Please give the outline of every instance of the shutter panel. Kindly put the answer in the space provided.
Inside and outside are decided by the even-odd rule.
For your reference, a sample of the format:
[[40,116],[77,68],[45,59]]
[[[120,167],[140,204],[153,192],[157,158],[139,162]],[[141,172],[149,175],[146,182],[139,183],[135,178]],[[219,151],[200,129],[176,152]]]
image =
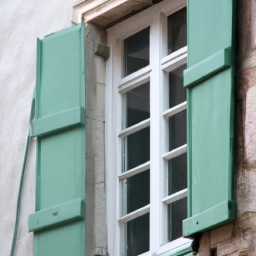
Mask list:
[[37,55],[36,107],[36,117],[31,125],[31,136],[37,136],[36,192],[36,212],[29,216],[29,232],[34,231],[34,255],[41,256],[47,255],[52,256],[84,256],[85,252],[85,167],[85,62],[84,23],[49,35],[42,40],[38,40]]
[[188,2],[188,69],[184,71],[184,85],[187,89],[188,137],[188,218],[183,221],[183,237],[190,237],[197,233],[212,229],[228,223],[236,219],[236,202],[232,200],[233,174],[233,139],[234,117],[234,16],[235,0],[193,0]]

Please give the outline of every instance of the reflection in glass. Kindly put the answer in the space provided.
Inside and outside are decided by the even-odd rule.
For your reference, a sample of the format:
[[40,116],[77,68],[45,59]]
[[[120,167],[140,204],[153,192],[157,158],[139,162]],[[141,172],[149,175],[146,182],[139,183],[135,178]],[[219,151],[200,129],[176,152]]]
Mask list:
[[124,206],[124,210],[123,215],[125,215],[129,213],[147,205],[150,203],[150,170],[147,170],[143,172],[133,176],[123,181],[124,191],[124,198],[123,203],[125,204]]
[[168,205],[168,241],[172,241],[180,237],[182,237],[182,221],[187,218],[187,198],[183,198]]
[[129,127],[149,118],[150,116],[150,91],[149,82],[148,82],[127,92],[126,95],[127,104],[126,109],[126,117],[127,119],[125,128]]
[[149,49],[150,41],[149,37],[150,29],[149,27],[131,36],[124,41],[125,51],[125,76],[126,76],[148,65],[149,65]]
[[124,251],[126,256],[136,256],[145,252],[149,251],[149,218],[150,214],[148,213],[146,214],[141,216],[136,218],[136,219],[130,221],[125,224],[125,231],[126,247]]
[[169,108],[171,108],[181,103],[186,101],[186,89],[183,85],[183,72],[186,68],[187,65],[185,64],[183,65],[169,73]]
[[187,9],[186,7],[168,17],[168,54],[169,54],[187,45]]
[[168,195],[170,195],[186,188],[187,188],[187,154],[185,153],[168,161]]
[[169,151],[170,151],[185,144],[186,144],[186,110],[183,111],[178,113],[170,117],[169,118]]
[[150,160],[150,127],[147,127],[143,129],[128,136],[124,138],[124,152],[123,165],[124,163],[123,171],[126,171],[136,167]]

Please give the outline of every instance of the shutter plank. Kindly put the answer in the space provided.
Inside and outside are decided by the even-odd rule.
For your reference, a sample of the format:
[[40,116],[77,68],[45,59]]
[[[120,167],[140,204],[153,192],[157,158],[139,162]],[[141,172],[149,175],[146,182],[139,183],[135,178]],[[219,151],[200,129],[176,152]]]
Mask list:
[[194,0],[188,2],[188,68],[184,73],[184,85],[187,89],[187,119],[188,126],[187,130],[188,140],[187,144],[188,166],[188,218],[183,221],[183,237],[192,237],[197,233],[216,228],[220,226],[236,220],[236,203],[233,199],[232,193],[233,183],[233,143],[234,109],[234,12],[235,0]]
[[84,23],[65,29],[47,36],[42,40],[38,40],[37,65],[36,104],[36,117],[31,125],[32,136],[37,136],[36,192],[36,207],[35,212],[29,216],[29,230],[35,232],[34,245],[34,255],[41,256],[47,255],[78,256],[85,256],[85,218],[84,214],[85,196],[85,60]]

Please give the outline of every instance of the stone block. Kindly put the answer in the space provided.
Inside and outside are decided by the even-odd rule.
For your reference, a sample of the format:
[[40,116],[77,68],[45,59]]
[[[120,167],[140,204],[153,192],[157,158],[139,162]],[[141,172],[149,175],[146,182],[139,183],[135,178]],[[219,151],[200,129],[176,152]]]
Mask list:
[[232,222],[231,224],[225,226],[211,231],[210,238],[211,242],[211,246],[221,242],[226,241],[226,240],[231,238],[232,236],[233,226]]
[[245,163],[248,168],[252,168],[256,167],[256,128],[255,130],[256,124],[256,69],[254,69],[253,72],[247,72],[248,76],[248,87],[249,87],[246,93],[246,97],[244,113],[244,145],[245,159]]

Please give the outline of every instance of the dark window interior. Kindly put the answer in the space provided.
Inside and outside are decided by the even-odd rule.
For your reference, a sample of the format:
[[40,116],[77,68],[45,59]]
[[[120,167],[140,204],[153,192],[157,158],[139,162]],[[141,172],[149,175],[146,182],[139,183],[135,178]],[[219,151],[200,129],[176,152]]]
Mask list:
[[168,17],[168,54],[172,53],[187,45],[187,9],[186,7],[180,10],[181,11],[176,12]]
[[149,226],[149,222],[150,214],[148,213],[146,214],[141,216],[128,222],[126,225],[127,231],[126,256],[136,256],[145,252],[149,251],[149,232],[150,234]]
[[127,92],[126,94],[127,100],[127,106],[126,113],[127,117],[126,126],[125,128],[129,127],[149,118],[150,118],[150,87],[149,82],[148,82]]
[[131,36],[124,41],[125,51],[125,76],[126,76],[148,65],[149,65],[149,58],[150,37],[149,32],[150,34],[150,29],[149,27]]

